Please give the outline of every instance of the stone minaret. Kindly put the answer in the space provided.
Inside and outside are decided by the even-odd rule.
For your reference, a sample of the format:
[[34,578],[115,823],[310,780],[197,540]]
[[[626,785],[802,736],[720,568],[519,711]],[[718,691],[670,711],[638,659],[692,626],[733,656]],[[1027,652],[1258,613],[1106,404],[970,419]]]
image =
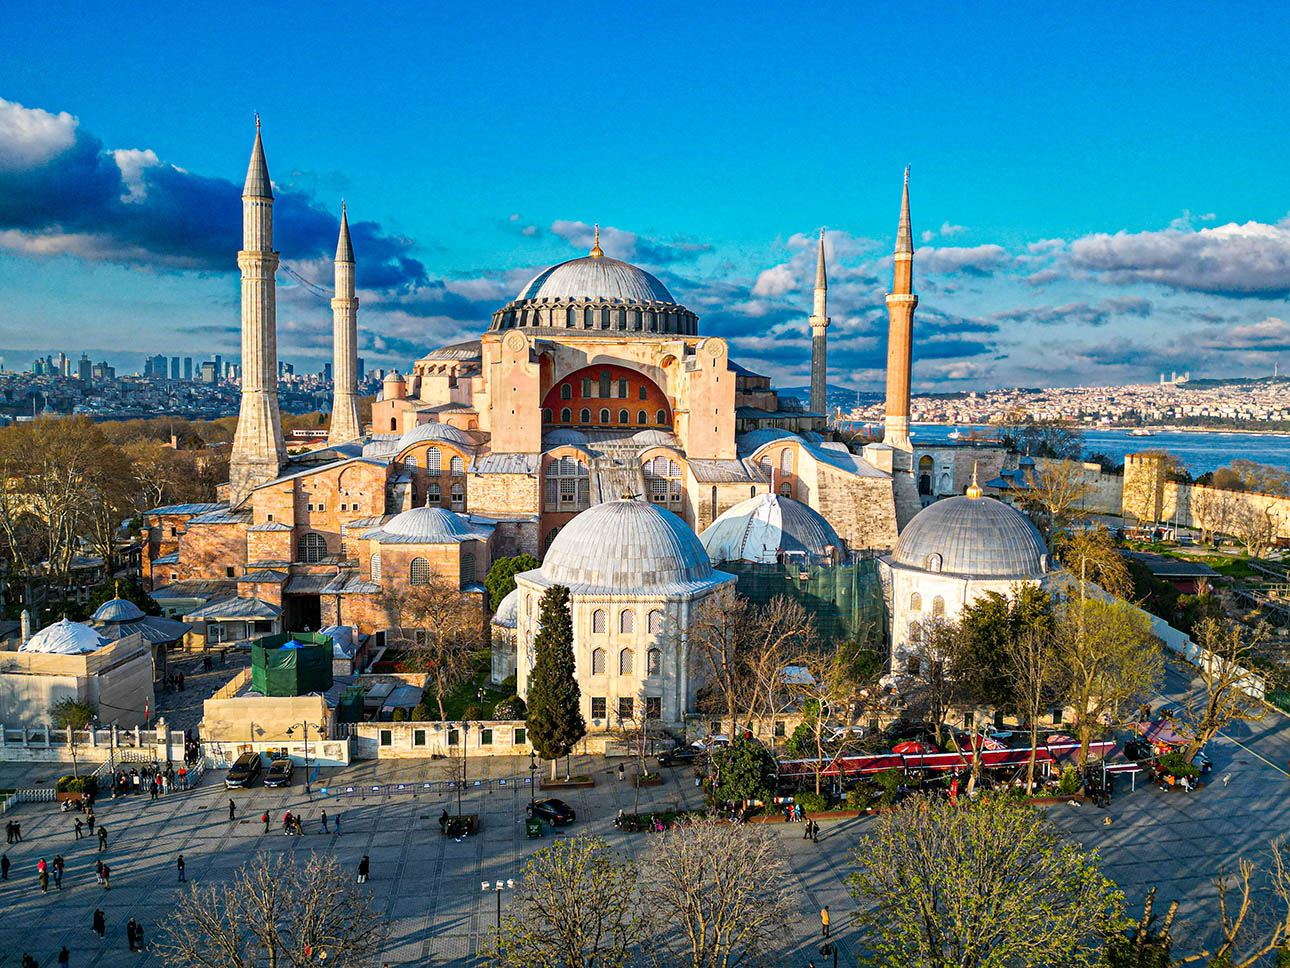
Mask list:
[[357,386],[357,332],[356,323],[358,300],[355,295],[355,266],[345,206],[342,202],[342,216],[335,260],[335,295],[331,302],[334,320],[333,325],[333,401],[328,442],[333,445],[356,439],[361,435]]
[[243,246],[237,257],[241,275],[241,407],[230,461],[230,502],[236,508],[253,488],[277,476],[286,458],[277,397],[276,302],[275,273],[280,258],[273,248],[272,215],[273,197],[260,134],[260,123],[257,115],[257,131],[242,197],[243,209]]
[[811,380],[810,391],[810,409],[813,413],[826,414],[827,362],[827,330],[830,321],[827,312],[827,284],[824,245],[824,230],[821,229],[820,235],[814,295],[813,311],[810,321],[812,337]]
[[906,167],[901,212],[895,254],[893,291],[885,298],[890,320],[889,327],[884,443],[905,451],[911,448],[909,433],[913,315],[919,299],[912,291],[912,272],[913,250],[908,187],[909,171]]

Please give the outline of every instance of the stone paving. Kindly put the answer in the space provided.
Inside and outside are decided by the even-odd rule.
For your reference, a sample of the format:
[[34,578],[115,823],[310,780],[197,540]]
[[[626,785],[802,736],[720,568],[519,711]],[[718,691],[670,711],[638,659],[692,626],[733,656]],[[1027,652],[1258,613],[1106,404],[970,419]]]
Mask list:
[[[444,779],[450,767],[445,761],[364,762],[317,777],[314,796],[306,797],[300,773],[291,789],[233,791],[239,818],[230,823],[221,772],[209,777],[200,789],[150,802],[141,797],[102,801],[96,813],[108,829],[112,890],[105,891],[93,883],[94,841],[72,839],[72,817],[45,803],[20,805],[5,818],[21,821],[24,841],[9,847],[10,880],[0,883],[0,900],[9,915],[0,925],[0,967],[17,964],[25,950],[51,968],[63,943],[72,950],[72,968],[157,963],[155,953],[129,954],[124,935],[125,921],[134,915],[153,938],[175,899],[175,855],[183,852],[190,881],[222,880],[257,852],[327,851],[352,871],[365,853],[372,867],[367,889],[392,921],[386,949],[373,953],[373,964],[472,966],[478,951],[496,928],[496,897],[481,892],[481,882],[515,877],[530,854],[560,836],[549,829],[540,841],[525,838],[522,821],[528,797],[526,758],[474,760],[470,776],[519,777],[521,782],[470,790],[465,809],[481,813],[482,833],[461,843],[439,835],[435,817],[456,799],[445,795],[320,795],[318,788]],[[1076,839],[1100,850],[1108,872],[1137,905],[1148,886],[1159,884],[1161,901],[1182,900],[1180,924],[1184,934],[1212,921],[1217,908],[1209,882],[1225,862],[1230,869],[1238,855],[1259,855],[1269,839],[1287,830],[1285,762],[1290,755],[1290,723],[1279,717],[1233,733],[1252,753],[1226,739],[1215,744],[1211,786],[1193,795],[1147,788],[1118,795],[1109,811],[1058,805],[1050,815]],[[801,966],[819,958],[819,908],[829,903],[843,964],[856,963],[847,914],[855,909],[846,887],[850,850],[862,844],[868,818],[826,823],[818,845],[801,840],[801,826],[772,824],[801,900],[799,917],[785,927],[782,966]],[[648,834],[620,835],[609,821],[619,808],[631,809],[634,790],[613,778],[614,765],[590,758],[573,764],[574,772],[596,771],[597,787],[563,794],[581,817],[573,830],[601,834],[622,851],[641,858],[652,840]],[[642,811],[698,803],[690,769],[667,770],[665,785],[640,791]],[[40,896],[34,865],[61,851],[68,864],[63,889]],[[303,815],[306,837],[285,837],[280,831],[280,817],[287,807]],[[95,905],[107,913],[108,937],[101,943],[88,927]],[[322,809],[342,820],[341,836],[317,834]],[[267,809],[275,819],[267,835],[258,817]]]

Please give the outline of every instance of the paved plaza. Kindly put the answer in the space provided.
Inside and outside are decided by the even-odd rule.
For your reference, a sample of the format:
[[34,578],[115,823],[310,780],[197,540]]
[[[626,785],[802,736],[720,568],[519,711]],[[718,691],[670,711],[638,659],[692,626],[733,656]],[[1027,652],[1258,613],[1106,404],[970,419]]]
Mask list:
[[[527,856],[564,833],[527,840],[522,823],[528,798],[527,759],[501,758],[471,763],[472,774],[492,780],[465,796],[465,809],[481,813],[482,833],[461,842],[440,836],[436,818],[443,807],[455,808],[455,797],[443,795],[305,795],[301,776],[290,790],[234,791],[239,819],[230,823],[220,771],[208,776],[199,789],[150,802],[141,796],[102,801],[95,813],[110,833],[105,859],[112,869],[112,889],[106,892],[94,883],[95,842],[73,840],[72,817],[45,803],[20,805],[6,817],[21,822],[24,841],[7,848],[12,868],[0,894],[7,916],[0,925],[0,965],[17,965],[24,951],[51,968],[63,943],[72,951],[72,968],[156,963],[155,953],[129,954],[123,927],[133,915],[153,938],[176,898],[175,856],[183,852],[191,882],[225,880],[237,866],[258,853],[326,851],[351,872],[365,853],[372,861],[367,889],[392,922],[385,950],[372,952],[372,964],[469,966],[496,927],[496,898],[481,892],[481,882],[517,876]],[[1181,933],[1212,919],[1217,909],[1209,882],[1224,863],[1230,870],[1237,856],[1263,854],[1267,841],[1287,830],[1289,781],[1283,768],[1290,756],[1290,723],[1280,716],[1238,731],[1212,748],[1215,766],[1208,789],[1190,795],[1140,786],[1135,793],[1119,792],[1109,811],[1058,804],[1050,813],[1074,838],[1101,851],[1108,874],[1123,886],[1135,907],[1149,886],[1157,884],[1161,901],[1182,900]],[[817,956],[820,907],[830,904],[843,963],[855,964],[846,913],[855,909],[846,887],[849,850],[861,845],[871,819],[825,823],[819,844],[802,840],[800,825],[771,824],[793,876],[789,887],[798,893],[800,916],[784,930],[783,966],[803,966]],[[619,808],[631,809],[634,790],[614,777],[615,764],[591,758],[573,764],[576,771],[595,770],[597,787],[563,795],[579,812],[574,831],[599,833],[627,854],[643,857],[651,842],[650,834],[620,835],[609,822]],[[445,779],[449,768],[444,761],[363,762],[318,776],[317,785],[337,789]],[[699,795],[689,769],[674,769],[663,786],[641,790],[641,810],[698,805]],[[68,867],[62,890],[40,895],[35,862],[62,852]],[[304,816],[305,837],[286,837],[279,826],[287,808]],[[107,914],[108,936],[101,943],[89,928],[96,905]],[[342,821],[342,835],[317,833],[323,809]],[[267,835],[259,818],[267,809],[274,821]]]

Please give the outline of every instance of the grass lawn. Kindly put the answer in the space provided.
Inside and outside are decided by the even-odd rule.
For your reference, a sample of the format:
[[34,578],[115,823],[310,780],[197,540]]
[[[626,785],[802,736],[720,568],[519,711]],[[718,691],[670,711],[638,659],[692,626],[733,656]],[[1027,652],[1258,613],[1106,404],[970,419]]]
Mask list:
[[[503,699],[510,698],[508,693],[497,689],[490,683],[491,665],[491,656],[489,650],[482,650],[475,654],[474,673],[471,680],[463,683],[449,693],[444,702],[446,721],[461,721],[466,707],[478,704],[484,708],[484,719],[492,718],[494,706]],[[424,700],[432,712],[437,715],[438,706],[432,688],[426,691]],[[484,690],[484,697],[482,701],[477,698],[477,692],[482,686]]]

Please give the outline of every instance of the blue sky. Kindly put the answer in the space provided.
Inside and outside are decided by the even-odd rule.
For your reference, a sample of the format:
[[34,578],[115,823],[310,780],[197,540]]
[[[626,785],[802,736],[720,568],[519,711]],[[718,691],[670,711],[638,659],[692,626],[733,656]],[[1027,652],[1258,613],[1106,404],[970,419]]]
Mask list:
[[[403,365],[433,346],[471,335],[543,265],[582,254],[598,220],[607,253],[649,267],[701,318],[701,331],[730,338],[737,359],[790,385],[806,377],[812,234],[827,226],[831,281],[831,383],[877,387],[885,354],[885,309],[902,169],[909,163],[917,253],[916,385],[929,389],[1126,382],[1175,368],[1211,375],[1267,371],[1290,347],[1290,76],[1279,44],[1290,28],[1288,4],[1083,4],[1060,11],[1027,4],[413,4],[394,1],[322,12],[308,4],[89,5],[64,21],[31,4],[9,10],[0,89],[0,350],[11,368],[49,350],[110,356],[133,369],[144,350],[195,356],[237,352],[237,192],[245,172],[257,109],[278,197],[276,228],[283,260],[309,279],[328,284],[340,197],[348,199],[359,265],[361,349],[370,365]],[[328,304],[279,273],[281,357],[315,367],[331,354]]]

